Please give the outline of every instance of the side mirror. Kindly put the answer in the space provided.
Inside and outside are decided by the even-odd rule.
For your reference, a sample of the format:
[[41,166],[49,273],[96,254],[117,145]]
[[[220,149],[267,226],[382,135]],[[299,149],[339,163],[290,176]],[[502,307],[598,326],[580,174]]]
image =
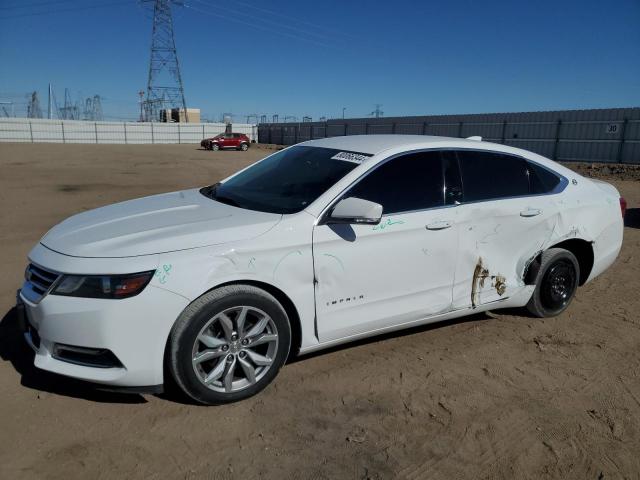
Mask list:
[[383,210],[382,205],[366,200],[354,197],[349,197],[338,202],[331,212],[325,223],[330,224],[365,224],[376,225],[380,223]]

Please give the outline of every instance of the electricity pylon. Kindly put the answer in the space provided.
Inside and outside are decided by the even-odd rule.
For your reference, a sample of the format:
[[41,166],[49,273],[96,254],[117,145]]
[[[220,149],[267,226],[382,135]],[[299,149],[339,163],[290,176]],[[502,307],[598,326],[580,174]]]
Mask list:
[[163,110],[177,107],[184,109],[185,120],[188,121],[184,91],[175,43],[171,5],[183,6],[184,2],[177,0],[141,0],[143,4],[153,5],[153,22],[147,90],[144,105],[145,121],[159,121]]
[[68,88],[65,88],[64,106],[58,109],[59,115],[63,120],[80,120],[80,109],[77,103],[75,105],[71,99],[71,95]]
[[375,104],[375,110],[368,115],[373,116],[375,116],[375,118],[379,118],[383,116],[384,114],[384,113],[381,109],[382,104]]
[[42,118],[42,112],[39,101],[38,95],[36,90],[29,95],[29,102],[27,108],[27,114],[28,118]]
[[103,114],[101,102],[101,98],[99,95],[95,95],[86,99],[85,102],[84,119],[91,121],[103,121]]

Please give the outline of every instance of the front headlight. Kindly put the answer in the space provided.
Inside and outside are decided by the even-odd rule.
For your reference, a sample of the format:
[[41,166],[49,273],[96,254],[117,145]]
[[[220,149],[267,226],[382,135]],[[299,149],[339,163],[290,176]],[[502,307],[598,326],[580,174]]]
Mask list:
[[153,276],[155,270],[145,272],[123,275],[63,275],[62,279],[57,283],[55,287],[50,293],[56,295],[91,298],[114,299],[119,299],[131,297],[140,293],[147,285]]

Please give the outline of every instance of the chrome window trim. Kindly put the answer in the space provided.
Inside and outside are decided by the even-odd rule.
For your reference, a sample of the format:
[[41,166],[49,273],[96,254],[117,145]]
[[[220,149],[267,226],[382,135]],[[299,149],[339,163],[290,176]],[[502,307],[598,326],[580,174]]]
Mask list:
[[[545,196],[558,194],[564,191],[570,182],[565,176],[554,170],[540,163],[521,155],[487,149],[456,147],[437,147],[435,148],[424,148],[409,150],[395,154],[380,161],[372,168],[368,170],[352,182],[330,201],[321,212],[316,222],[316,226],[325,224],[327,214],[343,196],[342,195],[377,169],[386,163],[398,157],[410,154],[423,152],[458,151],[468,151],[484,153],[491,153],[509,156],[533,163],[558,177],[560,181],[552,191],[544,193],[502,197],[472,201],[463,201],[456,204],[445,205],[423,209],[410,210],[386,214],[383,210],[382,218],[394,215],[422,212],[453,207],[457,207],[463,205],[524,198]],[[459,174],[464,185],[461,169],[459,167]]]
[[[488,150],[469,148],[441,148],[440,151],[469,151],[478,152],[499,154],[512,157],[532,163],[539,167],[544,169],[556,176],[560,181],[553,190],[543,193],[523,195],[518,195],[503,197],[494,197],[496,198],[460,202],[460,205],[505,200],[520,198],[525,198],[552,195],[558,194],[565,190],[569,183],[569,180],[563,175],[536,161],[520,155],[492,150]],[[461,167],[459,171],[464,186],[464,180]]]

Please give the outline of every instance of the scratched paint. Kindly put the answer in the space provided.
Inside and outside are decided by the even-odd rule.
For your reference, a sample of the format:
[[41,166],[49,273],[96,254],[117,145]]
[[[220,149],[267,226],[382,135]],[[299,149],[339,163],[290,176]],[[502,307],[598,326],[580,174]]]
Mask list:
[[302,252],[299,250],[295,250],[287,253],[283,256],[278,261],[275,265],[272,274],[273,278],[275,278],[277,270],[285,259],[290,256],[296,254],[301,256]]
[[333,259],[341,266],[342,271],[345,271],[344,265],[341,259],[334,255],[325,253],[322,255]]
[[156,269],[154,275],[158,280],[160,284],[166,284],[169,277],[172,269],[172,265],[170,264],[163,264],[160,268]]
[[385,230],[388,227],[395,225],[403,224],[406,223],[402,220],[394,220],[391,218],[387,218],[386,221],[382,221],[377,225],[376,225],[371,229],[375,231],[381,230]]
[[482,257],[479,257],[474,269],[472,280],[471,297],[471,302],[472,308],[476,308],[480,303],[480,295],[482,290],[485,286],[485,280],[488,279],[491,283],[491,287],[495,289],[499,296],[505,295],[506,287],[506,277],[500,274],[490,275],[489,269],[484,266]]
[[495,226],[493,230],[485,235],[480,239],[476,242],[476,249],[479,249],[479,245],[482,244],[489,244],[488,239],[497,235],[498,235],[500,227],[500,224],[499,224]]

